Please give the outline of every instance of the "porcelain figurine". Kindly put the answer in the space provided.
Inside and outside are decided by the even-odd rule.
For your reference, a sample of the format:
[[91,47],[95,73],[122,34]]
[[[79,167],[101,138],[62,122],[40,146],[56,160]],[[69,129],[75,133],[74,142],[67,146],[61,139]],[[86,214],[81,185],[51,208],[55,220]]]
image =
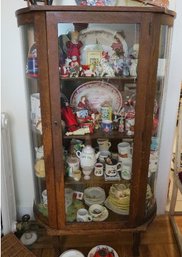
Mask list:
[[66,43],[67,49],[67,57],[71,59],[72,59],[73,56],[77,57],[77,61],[80,65],[80,49],[82,46],[83,45],[81,41],[79,41],[79,32],[77,31],[73,31],[75,32],[71,32],[71,40]]
[[42,159],[44,156],[44,151],[43,146],[39,146],[41,147],[35,147],[36,155],[36,159]]
[[131,62],[131,64],[129,68],[130,76],[137,77],[137,66],[138,60],[136,59],[132,59]]
[[111,46],[113,50],[114,50],[116,55],[119,57],[123,56],[124,54],[123,46],[118,36],[117,37],[117,33],[114,38],[115,40]]
[[105,77],[103,76],[110,77],[115,77],[115,73],[113,68],[111,66],[109,62],[109,57],[107,52],[103,51],[102,54],[102,58],[100,60],[100,65],[102,69],[101,77]]

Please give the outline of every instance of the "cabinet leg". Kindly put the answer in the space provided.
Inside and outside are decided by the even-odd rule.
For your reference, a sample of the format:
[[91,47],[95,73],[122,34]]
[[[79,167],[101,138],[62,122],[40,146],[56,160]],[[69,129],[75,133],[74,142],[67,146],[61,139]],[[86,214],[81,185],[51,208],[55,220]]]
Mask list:
[[140,256],[139,248],[140,246],[140,241],[141,237],[140,236],[141,232],[133,232],[133,247],[132,248],[133,252],[133,256],[135,257]]

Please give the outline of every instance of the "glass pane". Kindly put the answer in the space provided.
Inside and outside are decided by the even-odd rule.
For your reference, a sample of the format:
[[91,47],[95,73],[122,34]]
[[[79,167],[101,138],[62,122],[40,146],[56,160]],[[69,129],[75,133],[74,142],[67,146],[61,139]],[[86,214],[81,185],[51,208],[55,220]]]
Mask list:
[[47,195],[45,179],[44,154],[42,138],[41,110],[40,95],[38,80],[38,73],[37,56],[38,52],[37,51],[36,44],[34,36],[34,29],[33,25],[26,25],[21,27],[22,30],[24,50],[25,56],[24,55],[25,71],[26,78],[27,96],[28,109],[30,120],[29,119],[30,128],[30,132],[32,139],[32,147],[33,165],[34,169],[33,171],[34,175],[35,189],[35,204],[37,208],[42,214],[46,216],[48,215],[47,206]]
[[66,219],[67,223],[74,222],[99,221],[117,222],[125,219],[129,213],[130,191],[130,185],[132,177],[132,152],[134,133],[137,77],[137,69],[139,45],[139,24],[83,24],[83,26],[76,24],[64,24],[60,23],[58,26],[58,40],[59,45],[61,114],[63,134],[65,169],[65,205]]
[[[157,78],[157,87],[156,92],[154,109],[153,118],[153,128],[151,141],[150,154],[150,160],[149,164],[148,177],[149,185],[151,190],[150,190],[149,194],[155,194],[155,182],[157,175],[158,166],[159,150],[160,142],[162,127],[163,115],[164,95],[165,91],[164,90],[165,81],[167,72],[168,52],[169,51],[168,47],[168,43],[170,34],[170,30],[168,26],[161,25],[161,30],[160,38],[159,55],[158,63]],[[151,204],[149,201],[147,204],[148,208],[149,208]]]

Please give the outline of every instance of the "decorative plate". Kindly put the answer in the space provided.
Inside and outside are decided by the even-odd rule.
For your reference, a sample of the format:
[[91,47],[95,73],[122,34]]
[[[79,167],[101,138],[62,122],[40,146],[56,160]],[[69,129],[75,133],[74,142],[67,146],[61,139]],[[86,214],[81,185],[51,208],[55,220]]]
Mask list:
[[120,215],[128,215],[129,213],[129,207],[125,208],[126,209],[119,208],[114,205],[111,203],[110,202],[108,198],[107,198],[104,204],[105,204],[106,207],[115,213],[119,214]]
[[80,251],[72,249],[68,250],[62,253],[59,257],[84,257],[84,256]]
[[112,255],[115,257],[119,257],[117,253],[112,247],[105,245],[99,245],[97,246],[96,246],[90,250],[90,251],[87,256],[88,257],[93,257],[97,251],[102,250],[100,249],[105,249],[114,254]]
[[[89,64],[89,59],[88,61],[89,53],[90,53],[92,58],[92,54],[97,53],[97,55],[100,53],[98,52],[102,53],[104,51],[108,53],[109,60],[112,61],[112,59],[116,59],[119,53],[120,48],[123,53],[121,54],[127,57],[128,53],[128,47],[126,42],[122,35],[122,32],[118,32],[114,30],[107,29],[99,27],[95,27],[93,28],[88,28],[80,31],[79,39],[82,43],[83,45],[81,49],[81,64]],[[98,59],[99,57],[96,56]]]
[[99,187],[89,187],[84,190],[84,200],[86,204],[90,206],[90,205],[95,204],[102,204],[105,200],[106,198],[104,189],[103,189]]
[[91,81],[83,84],[76,88],[76,89],[72,94],[70,99],[70,103],[72,107],[77,107],[79,102],[80,101],[82,96],[86,96],[88,100],[89,105],[92,110],[100,112],[100,110],[102,103],[106,102],[106,101],[111,103],[113,111],[114,111],[118,112],[122,107],[122,96],[119,90],[113,85],[109,83],[102,81]]

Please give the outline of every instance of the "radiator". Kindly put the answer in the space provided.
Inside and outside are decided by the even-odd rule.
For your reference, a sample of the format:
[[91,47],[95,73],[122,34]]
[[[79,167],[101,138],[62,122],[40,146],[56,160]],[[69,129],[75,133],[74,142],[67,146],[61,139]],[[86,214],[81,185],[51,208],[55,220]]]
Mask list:
[[10,121],[7,114],[5,113],[1,113],[1,214],[2,220],[1,224],[2,228],[2,233],[5,235],[10,232],[14,232],[16,229],[16,207],[15,194],[14,187],[13,172],[12,153],[11,149],[10,128]]

